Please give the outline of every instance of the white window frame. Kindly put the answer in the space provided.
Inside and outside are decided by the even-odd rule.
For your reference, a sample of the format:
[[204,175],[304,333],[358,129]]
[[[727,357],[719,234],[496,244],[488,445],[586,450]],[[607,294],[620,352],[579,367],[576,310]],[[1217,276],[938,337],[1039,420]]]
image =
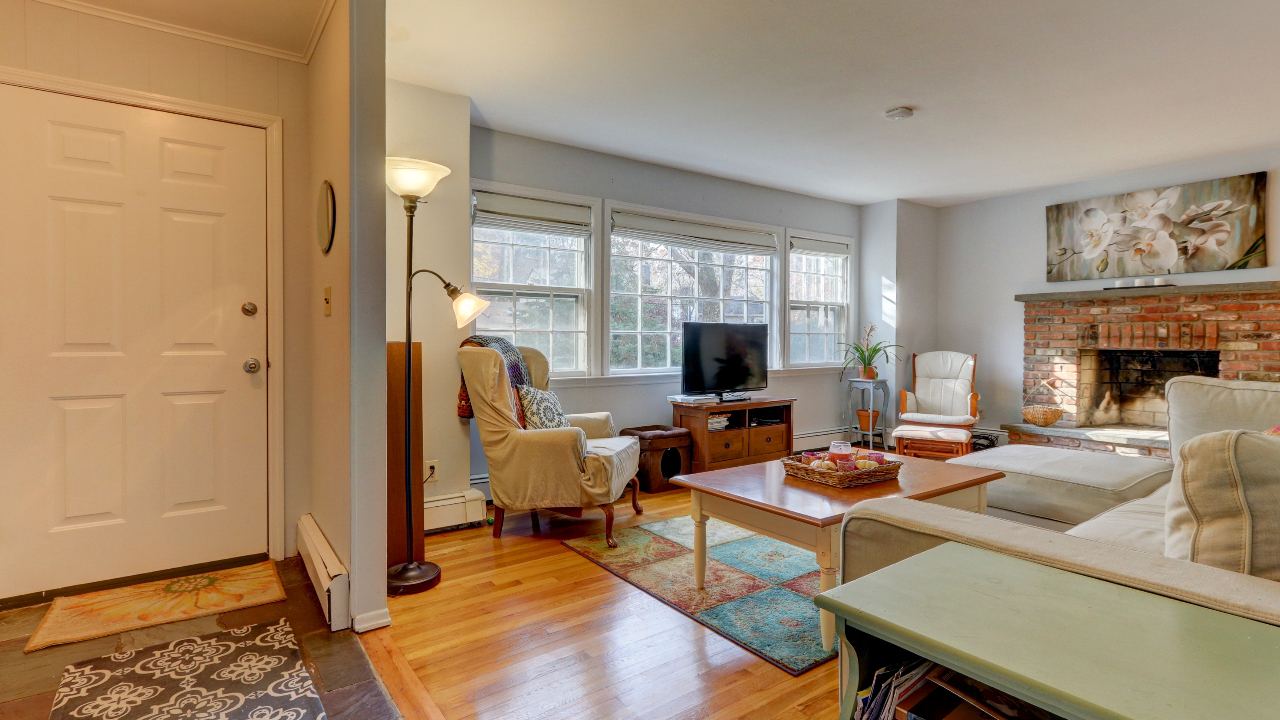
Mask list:
[[782,350],[783,334],[782,322],[785,316],[781,311],[786,299],[780,295],[786,286],[781,284],[788,245],[785,240],[786,228],[782,227],[683,212],[605,199],[603,203],[603,222],[600,226],[596,273],[599,299],[599,316],[597,321],[598,353],[595,360],[602,376],[621,377],[641,375],[645,376],[662,375],[680,377],[681,371],[677,368],[646,369],[641,368],[612,371],[609,366],[609,340],[610,333],[608,308],[611,283],[612,216],[615,211],[752,232],[773,234],[778,243],[774,256],[770,282],[772,298],[768,321],[770,328],[770,370],[781,369],[785,354]]
[[859,252],[857,238],[786,228],[784,245],[785,257],[784,267],[778,278],[785,298],[780,303],[782,321],[780,347],[785,368],[803,369],[840,367],[843,363],[839,361],[832,363],[792,363],[790,356],[790,305],[789,280],[792,240],[803,239],[846,245],[849,249],[845,262],[845,303],[844,342],[849,343],[857,326],[859,309],[857,305],[859,272],[858,259]]
[[[470,281],[472,291],[487,289],[509,291],[580,295],[585,303],[586,367],[581,371],[550,371],[549,378],[585,377],[599,374],[602,342],[598,331],[601,313],[600,276],[597,271],[601,232],[604,227],[603,199],[472,178],[470,190],[590,207],[592,220],[591,231],[585,243],[584,271],[586,288],[573,288]],[[468,278],[473,278],[474,238],[469,222],[468,229]],[[472,334],[477,333],[474,320],[469,329]]]

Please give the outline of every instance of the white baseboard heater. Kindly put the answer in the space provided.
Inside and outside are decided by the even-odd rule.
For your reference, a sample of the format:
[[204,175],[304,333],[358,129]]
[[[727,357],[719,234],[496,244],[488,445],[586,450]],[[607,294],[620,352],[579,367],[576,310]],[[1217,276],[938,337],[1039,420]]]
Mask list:
[[326,539],[311,514],[305,514],[299,520],[297,530],[297,545],[302,558],[331,630],[335,632],[350,627],[351,619],[349,604],[349,580],[347,571]]

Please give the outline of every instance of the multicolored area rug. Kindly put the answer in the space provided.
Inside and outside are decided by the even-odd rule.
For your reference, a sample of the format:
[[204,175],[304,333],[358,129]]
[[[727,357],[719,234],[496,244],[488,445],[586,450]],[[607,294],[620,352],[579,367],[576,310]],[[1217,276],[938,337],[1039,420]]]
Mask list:
[[323,720],[326,715],[312,680],[303,663],[291,627],[282,619],[277,624],[249,626],[126,652],[67,666],[53,702],[50,720],[97,718],[114,720]]
[[55,645],[81,641],[175,621],[190,619],[283,600],[285,593],[273,561],[269,560],[257,564],[178,578],[157,581],[70,597],[57,597],[23,650],[29,652]]
[[614,531],[619,547],[608,549],[603,533],[563,542],[566,546],[789,673],[797,676],[835,657],[822,648],[819,612],[812,600],[819,590],[820,571],[813,553],[711,518],[707,527],[708,557],[704,590],[694,586],[693,520],[686,516]]

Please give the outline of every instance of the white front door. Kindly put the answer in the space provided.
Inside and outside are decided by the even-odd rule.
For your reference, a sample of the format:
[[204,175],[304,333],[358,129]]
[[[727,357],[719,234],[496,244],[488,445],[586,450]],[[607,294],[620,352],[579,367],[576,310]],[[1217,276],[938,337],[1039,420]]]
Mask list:
[[[266,138],[262,129],[0,84],[0,598],[267,551]],[[254,357],[263,370],[249,374],[241,366]],[[242,313],[244,303],[255,303],[257,314]]]

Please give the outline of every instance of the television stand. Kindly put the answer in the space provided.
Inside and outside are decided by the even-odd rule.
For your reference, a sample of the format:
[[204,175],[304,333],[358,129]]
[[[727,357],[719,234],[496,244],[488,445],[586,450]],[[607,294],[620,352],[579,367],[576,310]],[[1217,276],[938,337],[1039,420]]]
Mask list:
[[[792,411],[795,398],[757,397],[738,400],[725,400],[713,403],[694,403],[672,402],[674,426],[689,429],[692,438],[691,471],[695,473],[781,459],[793,453]],[[729,415],[729,425],[725,430],[713,431],[708,430],[708,421],[711,415]]]

